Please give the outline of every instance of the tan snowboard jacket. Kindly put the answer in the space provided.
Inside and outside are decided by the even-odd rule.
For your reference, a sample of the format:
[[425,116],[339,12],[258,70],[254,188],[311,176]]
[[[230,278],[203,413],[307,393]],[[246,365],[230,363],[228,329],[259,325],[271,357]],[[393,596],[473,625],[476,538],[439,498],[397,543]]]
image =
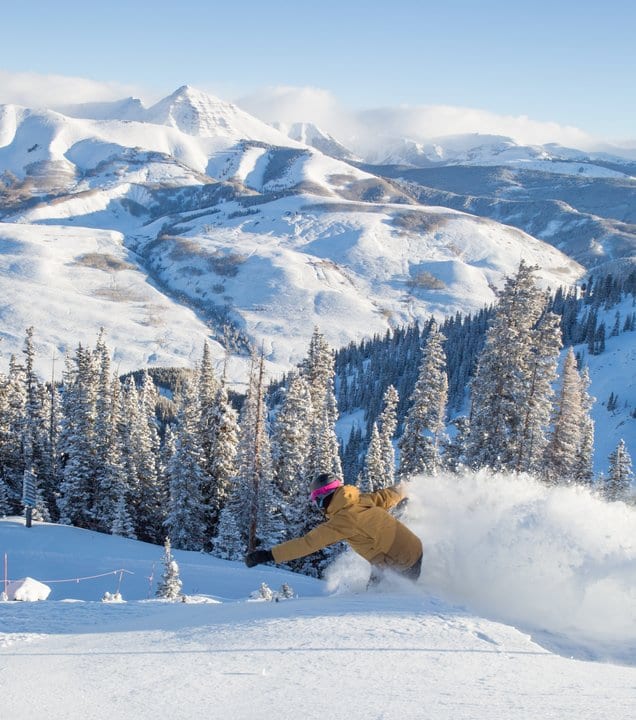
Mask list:
[[344,485],[335,491],[327,510],[327,520],[302,537],[291,540],[272,547],[271,551],[276,562],[281,563],[308,555],[344,539],[358,553],[374,565],[399,569],[406,569],[414,565],[422,554],[422,545],[420,539],[387,511],[404,497],[402,486],[396,486],[371,493],[361,493],[356,486]]

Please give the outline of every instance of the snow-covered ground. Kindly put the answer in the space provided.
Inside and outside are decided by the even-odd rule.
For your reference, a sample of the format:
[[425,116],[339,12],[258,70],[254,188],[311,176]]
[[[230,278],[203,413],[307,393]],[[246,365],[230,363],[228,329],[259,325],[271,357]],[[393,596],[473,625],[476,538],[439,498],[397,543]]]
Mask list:
[[[325,583],[266,566],[251,569],[197,553],[175,552],[189,603],[150,600],[161,568],[162,548],[66,527],[38,524],[28,530],[19,519],[0,520],[0,554],[7,553],[11,578],[28,575],[50,583],[51,599],[38,603],[0,603],[0,689],[3,718],[26,718],[45,713],[47,718],[248,718],[273,715],[283,718],[444,718],[480,720],[633,718],[636,697],[636,511],[619,503],[608,505],[580,489],[549,489],[526,478],[491,477],[483,473],[462,478],[416,478],[407,520],[423,539],[425,552],[423,576],[415,587],[393,579],[375,593],[361,592],[369,568],[354,556],[344,555],[332,567]],[[279,602],[253,602],[247,598],[264,581],[275,589],[287,581],[299,597]],[[126,603],[101,603],[102,594],[119,589]],[[77,582],[75,578],[111,572],[103,577]]]

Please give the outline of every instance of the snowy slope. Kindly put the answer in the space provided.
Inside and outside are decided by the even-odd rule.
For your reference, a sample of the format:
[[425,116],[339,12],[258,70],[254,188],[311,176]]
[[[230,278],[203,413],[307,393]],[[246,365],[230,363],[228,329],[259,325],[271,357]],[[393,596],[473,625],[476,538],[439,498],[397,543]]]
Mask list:
[[[139,317],[139,299],[161,292],[167,312],[164,325],[173,328],[186,304],[215,338],[224,322],[231,322],[257,346],[264,344],[271,371],[278,374],[303,357],[313,326],[320,325],[330,343],[337,347],[416,319],[477,310],[494,299],[493,289],[515,270],[521,257],[540,266],[543,280],[552,287],[574,283],[583,270],[554,248],[512,228],[460,212],[421,206],[388,182],[291,139],[227,103],[185,86],[149,109],[136,111],[129,102],[74,110],[75,117],[5,105],[0,120],[0,163],[17,177],[1,213],[8,239],[21,227],[21,256],[38,246],[43,226],[75,228],[60,236],[116,237],[137,284],[147,282],[152,288],[118,296],[117,312],[104,321],[117,351],[127,344],[121,368],[130,371],[138,359],[169,363],[169,355],[191,357],[191,344],[202,336],[199,330],[177,348],[158,354],[145,345],[157,341],[158,332],[136,333],[129,323],[111,331],[115,319]],[[42,343],[58,347],[74,344],[105,310],[102,282],[126,278],[121,272],[84,274],[77,297],[82,307],[65,319],[66,339],[57,324],[44,321],[53,289],[65,286],[64,304],[74,304],[69,278],[77,273],[62,242],[47,246],[60,254],[46,256],[58,269],[47,293],[34,292],[29,273],[23,278],[10,252],[1,263],[0,288],[10,305],[4,315],[3,359],[20,350],[25,326],[33,324]],[[97,300],[85,307],[81,301],[93,281]],[[299,138],[314,139],[319,131],[305,127]],[[113,116],[123,111],[141,119],[119,120]]]
[[[334,564],[327,584],[270,567],[247,568],[198,553],[175,552],[189,603],[146,601],[161,570],[162,548],[71,528],[37,524],[29,530],[18,520],[0,520],[0,553],[7,552],[9,575],[72,581],[54,584],[51,599],[38,604],[0,603],[0,680],[6,717],[27,718],[25,704],[45,709],[49,719],[120,717],[142,719],[161,716],[253,718],[255,713],[293,718],[470,718],[474,720],[529,720],[539,717],[628,720],[636,701],[635,533],[636,513],[619,503],[608,506],[580,489],[550,489],[523,478],[496,478],[482,474],[461,479],[415,479],[407,523],[424,539],[424,574],[416,587],[392,580],[376,593],[356,593],[350,589],[365,583],[368,568],[347,554]],[[299,598],[275,603],[246,601],[263,580],[275,589],[287,581]],[[120,587],[125,604],[98,603],[104,591]],[[123,568],[136,574],[84,580],[73,579]]]
[[[595,471],[607,473],[609,466],[608,458],[621,439],[625,440],[628,451],[636,462],[636,377],[634,371],[636,364],[636,332],[622,332],[613,338],[611,334],[618,311],[621,326],[627,316],[634,312],[633,298],[629,298],[617,306],[599,313],[599,322],[605,322],[607,330],[606,348],[604,352],[598,355],[589,355],[586,344],[573,348],[584,357],[584,363],[588,366],[591,380],[590,393],[596,400],[592,413],[596,428],[595,439]],[[615,409],[608,409],[608,402],[612,393],[618,398]]]
[[[72,353],[78,344],[93,346],[101,327],[105,329],[107,344],[114,349],[113,363],[121,372],[153,365],[191,367],[200,359],[204,343],[208,340],[212,354],[220,369],[225,359],[225,350],[211,338],[211,329],[189,307],[172,302],[154,286],[140,269],[134,255],[124,247],[122,235],[118,232],[65,226],[12,224],[2,223],[0,229],[0,333],[4,365],[11,351],[19,355],[26,327],[34,326],[38,371],[42,378],[49,378],[54,367],[57,377],[63,371],[65,353]],[[230,377],[241,381],[247,366],[236,358],[229,367]]]
[[312,196],[300,195],[251,206],[246,211],[229,202],[213,214],[173,224],[161,243],[152,236],[155,226],[148,226],[149,241],[140,240],[137,249],[164,284],[202,302],[226,304],[239,319],[241,327],[265,349],[267,359],[281,368],[302,359],[313,326],[318,325],[334,348],[376,333],[384,334],[388,328],[437,315],[476,311],[496,298],[492,287],[501,285],[505,274],[515,274],[521,257],[540,266],[541,281],[554,287],[574,283],[582,270],[556,250],[516,230],[441,208],[408,207],[377,203],[372,206],[351,201],[330,201]]
[[353,153],[330,134],[312,123],[306,122],[297,122],[290,125],[286,125],[279,123],[275,123],[275,127],[282,132],[288,137],[292,139],[314,148],[325,154],[342,160],[351,161],[361,161]]

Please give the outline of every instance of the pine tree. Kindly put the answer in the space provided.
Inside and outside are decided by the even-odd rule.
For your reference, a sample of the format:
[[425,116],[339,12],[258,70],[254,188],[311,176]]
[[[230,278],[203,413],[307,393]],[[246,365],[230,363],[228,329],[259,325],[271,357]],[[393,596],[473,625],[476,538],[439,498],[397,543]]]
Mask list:
[[205,543],[204,510],[202,492],[205,474],[201,466],[202,458],[198,432],[198,409],[196,401],[196,391],[192,383],[188,380],[184,384],[177,421],[177,430],[175,436],[175,449],[166,469],[166,473],[169,479],[169,495],[167,516],[164,525],[177,548],[188,550],[201,550]]
[[46,439],[45,446],[47,458],[44,464],[45,471],[42,481],[42,492],[52,520],[57,521],[59,517],[57,499],[62,472],[61,460],[59,449],[61,426],[61,399],[57,384],[53,377],[48,387],[43,390],[42,404],[45,421],[45,427]]
[[632,469],[632,461],[623,439],[621,439],[613,452],[609,455],[609,472],[605,481],[604,492],[605,497],[610,501],[627,500],[634,477]]
[[360,490],[363,492],[372,492],[383,487],[386,479],[385,474],[386,469],[385,462],[382,452],[382,446],[381,437],[376,423],[374,423],[371,434],[370,442],[368,447],[363,475],[360,484]]
[[342,466],[339,454],[339,443],[334,429],[337,418],[337,406],[334,390],[335,369],[334,364],[334,354],[318,328],[315,328],[309,346],[308,354],[301,367],[301,373],[308,385],[311,398],[311,405],[313,413],[308,466],[308,477],[314,477],[324,472],[331,473],[342,478]]
[[7,490],[8,500],[12,513],[18,514],[21,510],[23,476],[25,467],[23,440],[24,428],[26,420],[26,409],[25,376],[24,369],[17,361],[13,355],[10,359],[8,376],[1,378],[2,384],[0,391],[0,455],[0,472]]
[[444,450],[443,454],[444,468],[450,472],[455,473],[459,473],[465,465],[465,457],[467,442],[469,431],[469,421],[467,417],[463,416],[459,416],[450,421],[455,428],[454,437],[446,439],[443,445]]
[[589,394],[590,380],[588,368],[586,366],[580,374],[581,380],[581,406],[583,411],[581,425],[581,439],[574,468],[574,481],[585,485],[591,485],[594,479],[593,466],[594,444],[594,422],[591,415],[594,398]]
[[178,564],[172,555],[170,538],[166,537],[164,545],[164,553],[163,560],[164,570],[156,591],[156,597],[164,599],[174,600],[182,595],[182,582],[180,577]]
[[[119,381],[113,382],[111,367],[110,352],[105,343],[103,328],[98,338],[94,354],[94,360],[97,376],[95,406],[94,439],[96,496],[93,511],[95,527],[101,531],[112,531],[121,485],[125,483],[125,478],[117,420],[119,392]],[[119,525],[117,534],[122,534]]]
[[97,494],[96,479],[98,475],[95,448],[95,432],[97,385],[97,376],[93,354],[79,344],[73,360],[67,359],[63,381],[63,420],[60,441],[60,450],[65,459],[60,487],[59,509],[61,522],[91,529],[95,528],[95,519],[94,514]]
[[310,390],[304,378],[294,374],[288,380],[284,398],[275,420],[272,439],[272,454],[275,480],[283,500],[282,512],[284,517],[287,538],[301,534],[307,505],[309,479],[307,475],[310,447],[311,426],[313,413]]
[[10,431],[8,397],[7,399],[8,378],[0,372],[0,514],[7,515],[12,511],[12,505],[9,501],[9,494],[8,475],[6,463],[7,453],[9,446]]
[[220,386],[214,373],[209,346],[206,340],[204,344],[202,359],[196,375],[197,398],[199,409],[199,441],[202,451],[201,466],[206,476],[202,490],[205,513],[205,537],[209,539],[205,545],[209,548],[212,537],[215,533],[219,510],[216,483],[212,468],[214,461],[217,425],[218,419],[216,403]]
[[0,517],[5,517],[11,513],[11,507],[9,503],[8,490],[7,486],[3,478],[0,475]]
[[208,545],[217,532],[220,515],[228,500],[231,490],[232,479],[237,475],[237,456],[239,437],[239,429],[237,417],[237,413],[230,403],[226,386],[222,384],[217,391],[214,403],[213,411],[210,415],[208,428],[210,441],[209,452],[209,460],[207,466],[210,485],[204,498],[206,505],[206,536]]
[[[546,434],[552,413],[553,385],[556,379],[558,359],[561,346],[561,335],[558,316],[549,312],[544,312],[530,332],[528,353],[523,356],[522,372],[526,379],[525,393],[521,401],[520,423],[515,440],[515,450],[514,471],[539,473],[542,469],[544,452],[548,441]],[[547,293],[544,297],[544,308],[548,298]]]
[[156,416],[157,390],[147,369],[143,374],[138,400],[138,423],[133,433],[137,475],[136,534],[139,539],[154,542],[160,539],[165,517],[165,508],[167,494],[159,479],[159,460],[160,442]]
[[118,536],[136,539],[134,524],[129,511],[130,504],[130,500],[128,496],[126,484],[122,481],[113,488],[116,499],[113,510],[111,523],[109,529],[112,534]]
[[379,417],[379,444],[382,467],[380,484],[376,486],[375,490],[392,486],[395,482],[395,452],[393,441],[397,427],[397,409],[399,402],[399,394],[393,385],[389,385],[384,394],[383,399],[383,410]]
[[222,559],[231,560],[239,560],[245,555],[247,544],[243,521],[244,517],[243,483],[242,478],[238,476],[233,479],[228,500],[221,512],[217,528],[217,533],[213,542],[214,554]]
[[548,444],[545,450],[544,461],[544,475],[549,482],[555,484],[565,484],[573,482],[575,478],[575,469],[582,440],[583,412],[581,379],[578,372],[576,360],[573,349],[569,348],[565,358],[561,378],[561,386],[552,420],[552,428]]
[[282,501],[274,480],[270,444],[266,426],[266,411],[264,399],[264,361],[262,355],[260,360],[253,358],[248,390],[241,413],[239,441],[237,459],[238,473],[233,482],[229,499],[221,515],[219,530],[214,544],[216,552],[229,559],[239,559],[246,552],[261,546],[268,547],[282,539],[283,529],[281,510]]
[[23,454],[24,475],[32,479],[35,490],[36,503],[33,512],[34,519],[49,521],[50,515],[42,488],[42,479],[46,474],[46,437],[44,411],[42,401],[41,387],[34,369],[35,359],[35,353],[33,337],[34,332],[32,327],[27,329],[23,353],[25,357],[24,373],[25,387],[25,408],[21,439]]
[[241,436],[238,455],[239,472],[245,480],[248,490],[247,497],[248,505],[247,550],[252,550],[261,545],[270,546],[279,540],[282,534],[281,499],[274,481],[270,442],[266,427],[266,410],[264,398],[264,359],[262,355],[259,362],[255,362],[241,425]]
[[411,399],[411,407],[408,412],[405,421],[404,431],[399,443],[400,451],[400,476],[404,478],[420,473],[436,473],[441,463],[440,452],[440,444],[445,425],[448,384],[446,369],[446,359],[443,347],[443,337],[439,331],[437,324],[433,320],[424,349],[417,380]]
[[[470,432],[467,445],[467,462],[474,467],[486,466],[496,470],[506,469],[511,471],[533,467],[537,462],[543,448],[542,424],[548,412],[547,382],[554,365],[556,333],[553,315],[545,312],[547,297],[535,286],[534,269],[521,260],[516,276],[507,279],[494,315],[471,387]],[[542,329],[542,321],[548,325]]]

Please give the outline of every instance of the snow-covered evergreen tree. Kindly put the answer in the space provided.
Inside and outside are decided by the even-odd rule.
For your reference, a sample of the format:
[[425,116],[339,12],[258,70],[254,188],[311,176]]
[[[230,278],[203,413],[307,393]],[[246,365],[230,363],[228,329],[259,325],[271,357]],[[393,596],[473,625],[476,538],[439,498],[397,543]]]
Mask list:
[[623,439],[621,439],[616,447],[609,457],[609,470],[608,475],[605,480],[603,491],[606,498],[611,501],[625,500],[629,497],[631,485],[634,479],[632,465],[632,461]]
[[436,473],[441,464],[440,445],[445,425],[448,383],[446,371],[446,359],[443,347],[443,339],[436,322],[432,320],[428,337],[424,348],[417,381],[411,399],[411,407],[406,416],[404,431],[399,443],[400,451],[400,476],[404,478],[419,473]]
[[156,591],[156,597],[164,599],[174,600],[182,595],[182,583],[178,564],[172,555],[170,538],[166,537],[164,544],[163,564],[164,568],[162,576]]
[[106,346],[103,329],[98,338],[94,353],[94,360],[97,376],[96,387],[94,433],[95,475],[96,492],[93,513],[95,523],[94,528],[103,531],[111,531],[114,521],[119,485],[125,483],[125,477],[117,422],[119,381],[113,382],[109,348]]
[[3,515],[7,515],[11,512],[12,506],[9,501],[9,495],[8,472],[5,463],[8,453],[10,434],[9,411],[7,392],[8,383],[8,379],[4,374],[0,373],[0,511]]
[[131,505],[125,482],[121,481],[114,487],[115,500],[111,523],[109,528],[110,532],[114,535],[135,539],[136,537],[133,520],[129,509]]
[[308,353],[301,367],[301,374],[308,384],[313,414],[311,432],[309,441],[308,474],[310,478],[326,471],[342,478],[342,466],[339,454],[339,445],[335,430],[335,425],[337,418],[337,406],[334,390],[334,354],[318,328],[315,328],[310,343]]
[[160,442],[156,417],[157,391],[153,381],[148,371],[144,371],[138,398],[138,418],[137,425],[132,434],[136,461],[137,482],[136,515],[135,520],[136,534],[139,539],[156,542],[160,539],[165,516],[165,508],[167,497],[167,488],[160,482],[159,469]]
[[576,482],[586,485],[591,485],[594,478],[593,466],[594,444],[594,421],[591,415],[592,407],[595,399],[589,394],[590,380],[588,367],[581,371],[581,405],[583,410],[581,426],[581,439],[574,470],[574,478]]
[[95,528],[95,519],[94,515],[97,491],[96,482],[98,476],[97,467],[95,433],[97,386],[97,375],[93,353],[79,344],[73,360],[67,359],[63,380],[63,418],[60,442],[60,451],[65,458],[60,487],[59,509],[61,522],[91,529]]
[[275,480],[283,500],[283,512],[287,537],[294,537],[302,533],[307,506],[309,481],[307,477],[313,412],[310,389],[305,379],[294,373],[288,380],[284,398],[275,420],[272,437],[272,452]]
[[17,361],[13,355],[10,359],[8,376],[1,378],[2,384],[0,391],[0,408],[2,412],[0,416],[0,473],[7,489],[8,499],[12,513],[19,513],[21,509],[23,475],[25,467],[25,462],[23,444],[23,435],[26,417],[26,408],[25,375],[24,368]]
[[23,451],[24,475],[32,479],[35,489],[36,502],[33,512],[33,519],[49,521],[50,515],[43,491],[43,479],[47,473],[47,461],[45,419],[41,388],[34,369],[35,362],[34,333],[33,327],[29,327],[26,332],[23,353],[25,357],[24,371],[25,391],[25,408],[21,442]]
[[541,424],[547,416],[549,405],[548,392],[549,378],[553,372],[556,351],[554,344],[557,337],[554,319],[546,310],[547,296],[535,286],[534,269],[521,260],[516,276],[507,279],[494,315],[471,387],[470,432],[467,445],[467,463],[474,467],[486,466],[497,470],[504,469],[512,471],[534,467],[542,453],[545,442]]
[[386,466],[382,451],[381,437],[376,423],[374,423],[365,461],[364,471],[359,485],[361,492],[373,492],[378,489],[384,487]]
[[3,478],[0,475],[0,517],[5,517],[11,513],[11,507],[9,503],[8,490],[7,486]]
[[447,437],[443,443],[443,456],[444,468],[450,472],[457,473],[461,471],[465,464],[465,457],[469,427],[469,422],[467,417],[463,416],[459,416],[450,421],[455,428],[454,434],[450,437]]
[[383,399],[383,410],[379,417],[379,449],[382,466],[381,477],[378,484],[376,484],[375,489],[379,489],[392,486],[395,482],[395,451],[393,442],[397,426],[397,409],[399,402],[399,395],[396,389],[393,385],[389,385],[384,394]]
[[220,386],[213,368],[209,344],[205,341],[202,357],[196,376],[196,381],[199,411],[199,440],[202,452],[201,465],[206,477],[202,487],[203,500],[205,508],[205,537],[211,539],[215,533],[219,509],[216,488],[216,480],[213,475],[212,468],[214,461],[218,417],[216,404],[218,391]]
[[236,476],[232,481],[229,497],[220,514],[216,535],[213,541],[214,554],[222,559],[231,560],[241,560],[245,554],[247,546],[243,523],[244,517],[243,483],[241,476]]
[[[552,411],[553,388],[561,345],[561,334],[558,316],[545,310],[530,331],[528,352],[522,358],[523,364],[520,369],[526,380],[524,397],[520,399],[520,420],[515,439],[514,471],[541,473],[545,448],[547,444],[547,431]],[[543,308],[547,306],[548,298],[547,294],[543,294]]]
[[198,425],[198,406],[196,400],[196,390],[192,382],[187,380],[184,385],[177,421],[174,453],[170,459],[166,471],[169,481],[169,495],[167,516],[164,525],[176,548],[190,550],[199,550],[203,548],[205,540],[204,511],[202,492],[205,474],[202,468],[202,453],[199,442]]
[[42,397],[42,404],[46,437],[45,447],[46,457],[44,464],[44,474],[42,478],[42,492],[52,520],[56,521],[60,517],[57,503],[58,491],[62,473],[62,468],[59,447],[59,443],[61,428],[61,399],[57,383],[52,379],[47,387],[41,387]]
[[270,443],[266,427],[266,409],[264,399],[264,361],[261,356],[260,360],[253,358],[248,390],[241,414],[237,461],[238,471],[233,483],[229,499],[222,513],[218,534],[215,540],[215,550],[225,557],[236,559],[259,546],[268,547],[282,539],[283,525],[281,510],[282,501],[274,479]]
[[239,437],[238,414],[230,403],[226,386],[222,384],[217,390],[212,410],[209,416],[208,435],[210,443],[208,453],[207,469],[209,481],[204,499],[206,507],[206,536],[208,544],[217,533],[221,512],[227,502],[231,491],[232,479],[237,475],[237,456]]
[[569,348],[566,354],[561,375],[561,382],[552,420],[552,428],[544,456],[544,475],[547,481],[554,484],[566,484],[575,481],[576,468],[581,447],[585,410],[583,406],[582,381],[577,369],[577,364],[573,349]]

